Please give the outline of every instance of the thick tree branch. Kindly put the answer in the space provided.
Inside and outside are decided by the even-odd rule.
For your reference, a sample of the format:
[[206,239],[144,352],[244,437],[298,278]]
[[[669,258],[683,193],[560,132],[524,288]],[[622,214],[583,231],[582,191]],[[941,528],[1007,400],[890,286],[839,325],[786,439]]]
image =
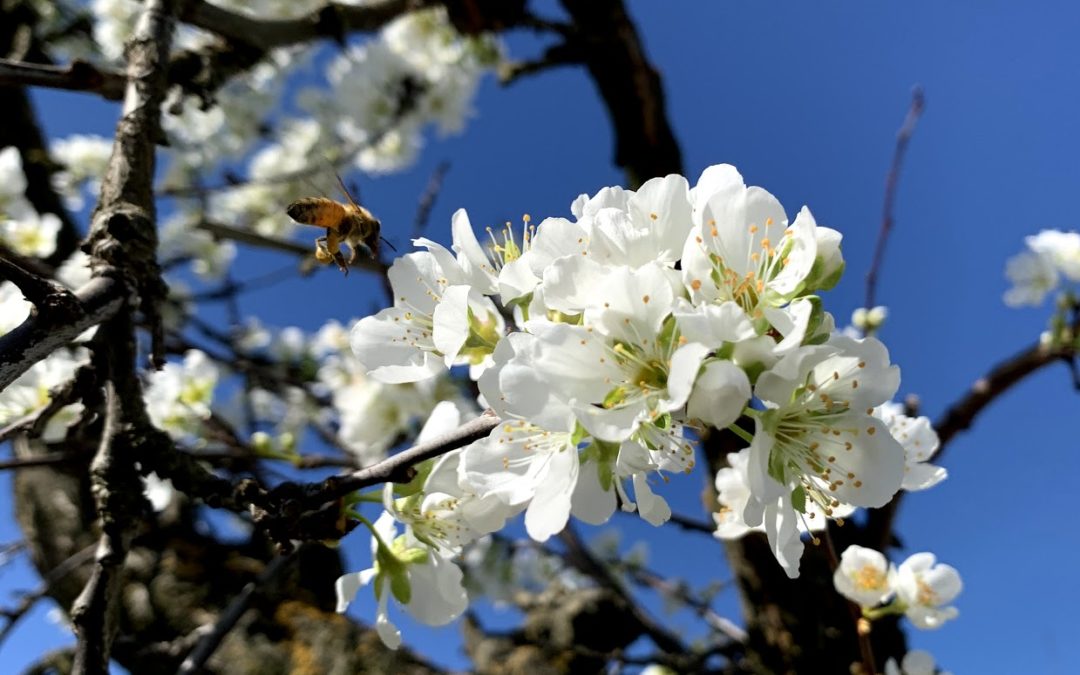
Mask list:
[[[152,186],[155,162],[155,141],[161,138],[160,110],[166,87],[165,70],[173,32],[175,7],[167,0],[148,0],[126,48],[128,87],[122,116],[117,126],[116,139],[102,184],[101,197],[93,217],[89,246],[96,270],[103,278],[116,277],[129,281],[137,291],[137,304],[151,326],[152,350],[156,362],[164,357],[158,303],[167,295],[156,260],[156,217]],[[105,426],[97,453],[91,463],[90,480],[101,528],[96,563],[92,574],[70,613],[78,637],[74,673],[107,673],[113,638],[116,632],[117,601],[124,582],[124,562],[145,502],[135,463],[141,458],[143,439],[140,430],[149,426],[135,369],[136,347],[132,315],[135,307],[125,307],[101,327],[93,343],[94,356],[103,376],[106,394]]]
[[609,112],[615,134],[615,163],[626,171],[630,187],[636,187],[653,177],[682,172],[681,153],[666,115],[664,92],[659,74],[649,62],[636,29],[621,0],[561,0],[561,4],[572,17],[576,30],[571,39],[578,41],[587,67]]
[[372,31],[377,30],[404,13],[435,4],[430,0],[387,0],[359,5],[328,3],[317,11],[295,19],[261,19],[248,14],[233,12],[202,0],[192,0],[186,4],[180,16],[181,20],[219,35],[231,43],[245,44],[264,51],[323,38],[330,38],[341,41],[347,33],[355,31]]
[[0,389],[5,388],[32,366],[59,348],[65,346],[89,328],[102,323],[114,316],[125,303],[128,292],[126,286],[121,280],[107,277],[97,277],[73,294],[77,302],[66,302],[62,293],[54,296],[57,302],[40,305],[22,324],[0,338]]
[[388,0],[356,6],[329,3],[320,10],[296,19],[274,20],[261,19],[227,10],[202,0],[193,0],[186,3],[181,15],[181,20],[221,36],[223,40],[218,44],[178,54],[172,58],[169,69],[169,81],[209,101],[214,92],[232,77],[251,68],[265,57],[270,50],[299,44],[321,38],[331,38],[343,43],[346,34],[353,31],[375,31],[406,12],[435,4],[432,0]]
[[4,59],[0,59],[0,86],[32,86],[95,93],[108,100],[118,100],[122,99],[126,81],[123,75],[112,71],[101,69],[94,65],[77,59],[67,66],[42,65]]

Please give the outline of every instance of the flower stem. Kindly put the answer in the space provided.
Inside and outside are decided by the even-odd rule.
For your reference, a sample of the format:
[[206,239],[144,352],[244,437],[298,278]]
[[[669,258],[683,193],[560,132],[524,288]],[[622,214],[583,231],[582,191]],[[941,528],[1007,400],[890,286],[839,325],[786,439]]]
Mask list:
[[733,423],[727,427],[727,428],[738,436],[748,443],[753,443],[753,434],[738,426],[737,423]]

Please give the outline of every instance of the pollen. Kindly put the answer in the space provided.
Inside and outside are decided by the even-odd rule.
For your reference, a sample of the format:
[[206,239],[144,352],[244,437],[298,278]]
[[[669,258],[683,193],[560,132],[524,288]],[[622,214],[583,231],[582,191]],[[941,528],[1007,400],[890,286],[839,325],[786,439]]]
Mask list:
[[864,591],[874,591],[885,588],[885,577],[879,568],[868,565],[863,565],[855,574],[852,580],[858,588]]
[[867,428],[867,431],[868,435],[874,435],[876,432],[876,428],[872,426]]
[[650,296],[648,295],[644,295],[642,299],[645,304],[648,304],[650,300]]
[[650,219],[654,220],[654,221],[658,219],[658,215],[655,213],[650,213],[649,215]]
[[699,279],[695,279],[693,280],[692,280],[690,285],[692,289],[692,290],[697,291],[701,289],[702,283]]

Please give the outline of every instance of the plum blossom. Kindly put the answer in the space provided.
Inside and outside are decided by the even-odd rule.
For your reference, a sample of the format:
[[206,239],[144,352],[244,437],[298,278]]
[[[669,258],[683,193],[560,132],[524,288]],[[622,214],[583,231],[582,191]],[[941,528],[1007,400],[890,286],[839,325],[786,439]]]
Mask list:
[[389,649],[397,649],[401,643],[400,630],[389,620],[388,601],[391,595],[406,612],[420,622],[435,626],[449,623],[464,611],[468,603],[467,595],[463,586],[461,569],[415,538],[407,528],[400,536],[393,515],[384,512],[372,527],[372,567],[361,571],[343,575],[336,581],[337,611],[344,612],[361,587],[371,584],[378,602],[376,629],[381,640]]
[[476,373],[490,363],[489,358],[503,329],[503,321],[492,301],[466,284],[463,271],[450,253],[432,242],[431,251],[408,254],[396,260],[387,274],[394,292],[395,305],[361,321],[353,328],[351,342],[354,353],[375,379],[389,383],[416,382],[433,376],[458,363],[470,363]]
[[945,671],[938,671],[934,658],[930,653],[922,650],[911,650],[905,654],[898,666],[894,658],[889,658],[885,665],[885,675],[952,675]]
[[905,448],[905,471],[901,488],[910,491],[918,491],[930,488],[947,478],[947,471],[943,468],[929,464],[928,461],[938,449],[939,440],[928,418],[924,416],[914,418],[903,415],[903,406],[895,402],[887,402],[876,408],[873,414],[882,419],[888,427],[891,435]]
[[936,558],[933,553],[924,552],[912,555],[898,567],[895,587],[897,598],[903,605],[905,614],[914,625],[921,629],[935,629],[958,616],[958,610],[950,604],[964,587],[956,569],[946,564],[936,564]]
[[198,350],[188,350],[182,363],[168,362],[161,370],[150,373],[144,396],[148,415],[155,425],[178,439],[197,435],[203,420],[210,416],[210,405],[220,374],[218,366],[212,362],[206,354]]
[[840,594],[863,607],[872,608],[888,600],[894,594],[896,570],[880,552],[852,544],[842,553],[840,563],[833,575],[834,585]]
[[[71,381],[78,369],[88,361],[88,354],[81,348],[74,351],[58,350],[33,365],[0,393],[0,427],[42,410],[52,401],[52,390]],[[63,440],[69,426],[78,421],[84,409],[82,402],[64,406],[50,416],[44,427],[41,438],[46,442],[53,443]]]

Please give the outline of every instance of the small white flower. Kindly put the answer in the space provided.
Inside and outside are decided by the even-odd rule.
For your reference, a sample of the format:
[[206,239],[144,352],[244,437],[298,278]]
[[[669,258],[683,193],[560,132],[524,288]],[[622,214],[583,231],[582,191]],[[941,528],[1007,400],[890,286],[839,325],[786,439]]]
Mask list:
[[464,273],[449,251],[435,243],[420,239],[416,243],[428,246],[431,251],[412,253],[397,259],[388,272],[394,295],[394,306],[361,320],[352,330],[351,341],[353,351],[375,379],[389,383],[415,382],[432,377],[452,365],[467,363],[472,366],[474,378],[490,363],[490,357],[503,331],[503,320],[491,300],[464,283]]
[[399,537],[394,517],[385,512],[373,525],[377,534],[372,537],[373,567],[362,571],[343,575],[335,583],[338,612],[344,612],[360,587],[372,583],[378,603],[376,629],[383,643],[390,649],[397,649],[401,643],[400,631],[390,621],[388,613],[388,599],[391,594],[406,612],[422,623],[435,626],[449,623],[463,612],[469,603],[462,582],[462,571],[453,563],[440,556],[414,537],[409,530]]
[[44,258],[50,256],[56,249],[56,240],[61,227],[61,221],[57,215],[50,213],[40,215],[33,213],[25,213],[17,219],[8,219],[0,220],[0,242],[21,255]]
[[[899,666],[892,657],[885,663],[885,675],[938,675],[935,660],[931,654],[922,650],[911,650],[905,654]],[[949,675],[951,674],[943,671],[939,675]]]
[[1024,251],[1008,259],[1006,266],[1006,275],[1014,286],[1007,290],[1003,297],[1005,304],[1011,307],[1018,307],[1026,305],[1036,306],[1042,303],[1047,293],[1058,286],[1058,272],[1054,265],[1046,256],[1029,251]]
[[1025,238],[1028,248],[1040,256],[1052,262],[1059,272],[1071,281],[1080,282],[1080,233],[1074,232],[1063,232],[1056,230],[1043,230],[1039,234]]
[[873,414],[885,422],[892,436],[905,448],[905,473],[901,488],[910,491],[925,490],[944,480],[948,475],[944,468],[929,464],[928,460],[935,454],[939,445],[939,440],[928,418],[924,416],[913,418],[903,415],[903,405],[893,402],[887,402],[876,408]]
[[220,372],[216,364],[201,351],[191,350],[186,353],[183,363],[167,363],[161,370],[150,373],[149,380],[144,392],[148,415],[154,424],[176,438],[198,433],[202,421],[210,416],[210,405]]
[[[45,408],[51,400],[51,390],[70,381],[74,376],[77,369],[87,361],[88,356],[82,348],[73,353],[67,350],[57,350],[43,360],[36,363],[0,393],[0,427]],[[61,441],[66,434],[68,427],[78,419],[84,408],[83,403],[75,403],[62,408],[50,418],[42,433],[42,440],[52,443]]]
[[161,512],[168,506],[175,492],[175,491],[170,479],[160,479],[156,473],[152,472],[142,478],[144,490],[144,495],[150,502],[152,507],[155,512]]
[[932,553],[925,552],[912,555],[899,566],[897,574],[896,587],[897,598],[905,605],[905,613],[915,626],[921,629],[935,629],[941,627],[945,622],[958,617],[958,610],[953,606],[949,605],[960,592],[963,586],[959,575],[955,568],[945,564],[936,564],[936,558]]
[[855,545],[851,545],[842,553],[840,563],[833,576],[834,586],[840,594],[864,608],[872,608],[888,600],[894,592],[896,570],[886,559],[884,555],[875,550]]

